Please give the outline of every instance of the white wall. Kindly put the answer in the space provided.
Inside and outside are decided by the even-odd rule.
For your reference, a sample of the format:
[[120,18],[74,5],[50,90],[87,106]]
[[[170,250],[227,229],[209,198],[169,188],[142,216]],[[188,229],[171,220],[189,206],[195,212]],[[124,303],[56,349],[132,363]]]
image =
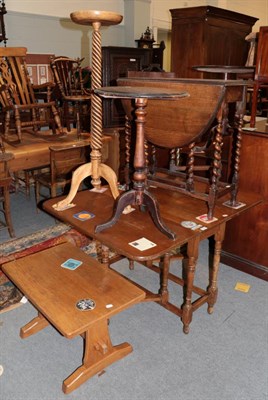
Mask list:
[[257,21],[253,28],[253,31],[258,31],[260,26],[268,26],[268,0],[218,0],[218,7],[225,8],[229,9],[229,10],[245,14],[254,17],[259,18],[259,21]]
[[[7,45],[16,47],[23,46],[27,47],[29,53],[39,53],[61,55],[72,57],[85,57],[84,65],[91,65],[91,58],[92,28],[90,27],[75,24],[68,18],[61,18],[49,16],[34,16],[31,14],[13,12],[9,12],[5,15],[7,39],[8,37]],[[125,46],[124,35],[124,26],[120,25],[110,27],[103,27],[101,31],[102,41],[103,45],[118,46]]]
[[60,17],[69,17],[71,12],[79,10],[102,10],[113,11],[123,15],[124,9],[124,0],[6,0],[6,6],[7,10],[28,13],[37,14]]
[[[171,19],[169,9],[175,8],[201,6],[204,5],[210,5],[231,10],[259,18],[254,28],[258,30],[259,26],[268,25],[268,0],[145,0],[151,3],[151,22],[160,28],[167,29],[171,29]],[[124,7],[127,2],[141,2],[141,0],[6,0],[6,7],[8,11],[13,11],[43,15],[69,18],[71,12],[76,10],[91,9],[104,10],[117,12],[124,16]],[[142,11],[139,18],[143,18]],[[122,24],[125,24],[123,19]],[[137,7],[142,7],[142,5]]]
[[166,29],[171,30],[171,15],[169,10],[179,8],[190,7],[203,6],[207,4],[207,0],[164,0],[166,1],[160,0],[152,0],[151,9],[152,7],[152,25],[162,29]]
[[70,13],[77,10],[90,9],[104,10],[117,12],[125,17],[120,25],[107,27],[102,27],[102,46],[136,46],[135,39],[139,39],[147,26],[153,29],[155,39],[158,43],[164,39],[166,44],[166,49],[164,53],[164,69],[169,70],[170,48],[169,34],[171,29],[171,15],[169,10],[173,8],[191,7],[209,5],[227,9],[249,15],[260,19],[253,27],[253,31],[257,31],[261,25],[268,25],[268,0],[135,0],[6,0],[6,7],[8,12],[5,17],[8,46],[26,46],[29,53],[53,53],[57,55],[65,55],[73,57],[85,57],[86,66],[90,63],[92,28],[74,24],[70,19]]
[[209,5],[216,7],[222,8],[248,15],[254,17],[259,18],[259,20],[254,26],[254,31],[258,31],[260,26],[268,26],[268,0],[151,0],[152,2],[151,9],[152,7],[152,25],[162,29],[171,29],[171,15],[169,10],[173,8],[179,8],[200,6]]

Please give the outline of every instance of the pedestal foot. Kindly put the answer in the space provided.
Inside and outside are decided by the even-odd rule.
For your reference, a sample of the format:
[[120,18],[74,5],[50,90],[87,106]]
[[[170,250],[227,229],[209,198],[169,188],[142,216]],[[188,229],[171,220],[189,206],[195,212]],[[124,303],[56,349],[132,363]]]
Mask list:
[[153,195],[146,191],[144,191],[143,196],[143,203],[148,209],[153,221],[158,229],[169,238],[174,240],[176,238],[176,234],[169,229],[163,222],[161,219],[158,204],[156,200]]
[[84,353],[83,364],[68,377],[64,380],[62,388],[63,392],[67,394],[74,390],[91,377],[105,369],[107,366],[129,354],[133,350],[131,345],[127,343],[123,343],[117,346],[113,346],[110,339],[109,334],[107,321],[101,321],[93,326],[90,330],[86,331],[84,336],[85,344],[85,349]]
[[[72,204],[72,200],[74,199],[83,180],[88,177],[92,175],[92,163],[86,163],[77,168],[74,172],[72,177],[71,186],[70,190],[66,198],[55,204],[53,206],[57,211],[61,211],[66,209]],[[99,167],[100,176],[104,178],[109,184],[112,194],[115,199],[119,197],[119,193],[117,185],[117,177],[114,171],[108,166],[104,164],[100,164]]]
[[135,198],[136,192],[135,190],[131,190],[122,194],[121,196],[116,199],[115,206],[115,210],[113,215],[111,219],[108,221],[102,224],[97,225],[95,228],[95,233],[98,233],[106,229],[111,227],[117,222],[119,218],[126,206],[133,204],[135,204]]
[[31,320],[31,321],[21,328],[20,333],[20,337],[22,338],[26,338],[40,331],[50,324],[49,323],[42,314],[38,313],[38,316]]
[[124,193],[116,200],[114,213],[111,219],[103,224],[97,225],[95,229],[95,233],[98,233],[114,225],[118,220],[124,209],[129,205],[146,206],[151,216],[153,221],[158,229],[167,236],[171,239],[175,239],[176,235],[164,224],[160,217],[160,214],[157,202],[156,200],[149,192],[145,191],[142,194],[142,205],[137,200],[137,196],[141,195],[134,189]]

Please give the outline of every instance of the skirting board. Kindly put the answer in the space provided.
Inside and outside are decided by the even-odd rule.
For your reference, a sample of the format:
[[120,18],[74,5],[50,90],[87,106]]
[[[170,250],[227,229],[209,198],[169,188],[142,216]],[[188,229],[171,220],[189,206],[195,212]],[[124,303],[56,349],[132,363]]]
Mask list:
[[250,261],[251,260],[242,259],[244,258],[235,255],[222,250],[221,255],[221,263],[225,264],[239,270],[254,276],[263,280],[268,281],[268,267],[263,266]]

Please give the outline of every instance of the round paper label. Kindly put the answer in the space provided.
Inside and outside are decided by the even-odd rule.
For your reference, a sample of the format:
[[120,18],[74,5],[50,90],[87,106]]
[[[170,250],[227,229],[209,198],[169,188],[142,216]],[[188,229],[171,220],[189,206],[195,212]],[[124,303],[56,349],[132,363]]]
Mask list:
[[76,307],[80,310],[82,311],[86,311],[94,309],[96,305],[95,301],[91,299],[81,299],[76,303]]
[[197,226],[197,224],[195,222],[191,221],[183,221],[181,222],[181,226],[182,226],[186,228],[190,228],[191,229]]

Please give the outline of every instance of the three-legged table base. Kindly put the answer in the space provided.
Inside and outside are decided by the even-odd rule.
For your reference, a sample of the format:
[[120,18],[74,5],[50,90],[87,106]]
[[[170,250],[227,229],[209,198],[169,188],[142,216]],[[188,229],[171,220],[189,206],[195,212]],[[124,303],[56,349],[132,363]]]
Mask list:
[[144,190],[141,195],[137,190],[133,189],[122,194],[116,201],[114,214],[110,220],[102,224],[96,225],[95,232],[98,233],[114,225],[118,220],[124,209],[129,205],[139,205],[141,202],[138,198],[138,196],[142,196],[142,204],[140,205],[147,207],[153,221],[158,229],[168,237],[168,238],[173,239],[176,237],[176,234],[169,229],[164,223],[161,218],[160,215],[158,204],[154,196],[146,190]]

